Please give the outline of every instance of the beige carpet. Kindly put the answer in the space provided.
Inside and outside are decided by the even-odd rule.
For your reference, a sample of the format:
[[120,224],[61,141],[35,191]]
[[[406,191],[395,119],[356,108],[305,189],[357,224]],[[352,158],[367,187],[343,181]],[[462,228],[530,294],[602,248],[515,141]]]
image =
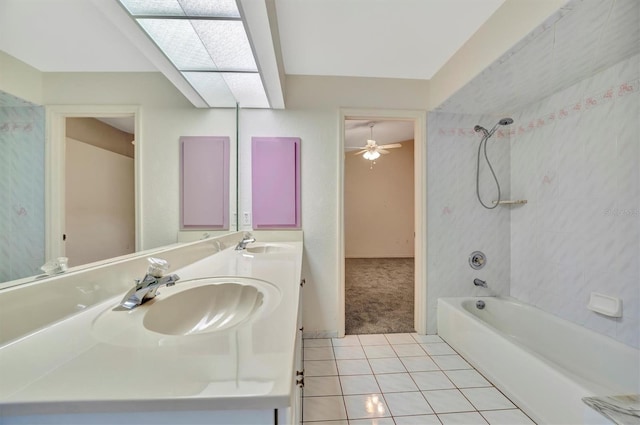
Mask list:
[[345,330],[347,334],[399,333],[414,332],[414,258],[383,258],[381,259],[345,259],[345,266]]

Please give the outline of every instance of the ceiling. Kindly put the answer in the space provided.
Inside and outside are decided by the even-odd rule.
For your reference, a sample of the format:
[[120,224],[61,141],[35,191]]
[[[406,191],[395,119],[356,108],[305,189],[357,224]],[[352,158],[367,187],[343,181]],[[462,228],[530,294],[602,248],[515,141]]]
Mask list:
[[[286,74],[395,78],[429,79],[496,10],[505,0],[275,0],[283,66]],[[0,49],[43,72],[135,72],[162,71],[139,44],[134,43],[124,27],[106,16],[104,4],[115,0],[0,0]],[[246,5],[256,1],[238,0]]]
[[284,67],[286,74],[416,79],[430,79],[497,9],[505,0],[275,0]]
[[345,120],[345,149],[358,148],[366,145],[368,139],[373,139],[379,145],[409,141],[414,139],[414,122],[410,120],[373,120]]

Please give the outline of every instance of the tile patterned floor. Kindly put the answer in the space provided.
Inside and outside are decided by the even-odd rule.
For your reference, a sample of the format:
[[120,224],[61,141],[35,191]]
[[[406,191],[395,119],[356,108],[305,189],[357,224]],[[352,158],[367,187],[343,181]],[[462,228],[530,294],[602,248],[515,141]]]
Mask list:
[[303,423],[310,425],[378,425],[481,424],[498,425],[535,424],[525,414],[440,338],[435,335],[397,334],[374,335],[350,335],[340,339],[304,339],[305,382],[303,404]]

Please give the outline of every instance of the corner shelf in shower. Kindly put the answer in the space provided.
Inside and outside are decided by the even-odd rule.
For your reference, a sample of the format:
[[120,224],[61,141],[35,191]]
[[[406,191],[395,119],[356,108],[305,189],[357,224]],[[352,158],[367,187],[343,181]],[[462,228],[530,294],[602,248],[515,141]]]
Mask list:
[[522,205],[527,204],[528,201],[526,200],[503,200],[499,201],[493,201],[493,204],[506,205]]

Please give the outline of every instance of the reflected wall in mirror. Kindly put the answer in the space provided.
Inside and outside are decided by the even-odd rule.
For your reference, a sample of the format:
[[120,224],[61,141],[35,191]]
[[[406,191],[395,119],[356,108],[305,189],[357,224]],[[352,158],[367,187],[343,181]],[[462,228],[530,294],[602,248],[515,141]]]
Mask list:
[[0,90],[0,279],[0,283],[41,273],[39,267],[44,263],[45,255],[45,177],[44,173],[45,151],[45,115],[44,108],[16,97]]
[[64,235],[65,251],[69,266],[81,265],[135,252],[135,215],[134,116],[114,118],[86,117],[77,118],[71,117],[66,119],[65,160],[65,231]]

